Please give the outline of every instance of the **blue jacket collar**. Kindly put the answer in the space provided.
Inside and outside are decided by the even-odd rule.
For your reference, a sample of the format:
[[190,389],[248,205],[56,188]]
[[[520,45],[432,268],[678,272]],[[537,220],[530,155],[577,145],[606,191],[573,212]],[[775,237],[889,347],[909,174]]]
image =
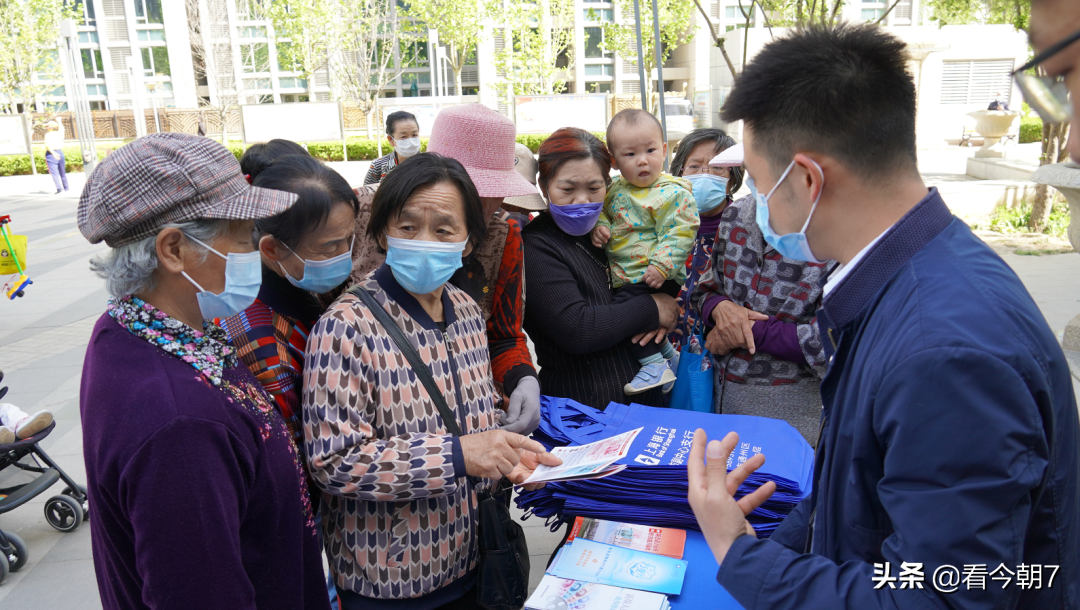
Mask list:
[[955,219],[936,188],[931,188],[926,197],[895,223],[841,283],[833,289],[823,303],[822,307],[831,326],[840,329],[856,318],[869,302],[908,260],[945,229]]
[[[427,330],[439,330],[438,326],[415,298],[398,283],[389,265],[385,263],[373,274],[375,279],[384,292],[400,306],[404,309],[409,316]],[[450,286],[448,281],[443,287],[442,300],[446,325],[448,327],[456,322],[456,314],[453,302],[449,296]]]

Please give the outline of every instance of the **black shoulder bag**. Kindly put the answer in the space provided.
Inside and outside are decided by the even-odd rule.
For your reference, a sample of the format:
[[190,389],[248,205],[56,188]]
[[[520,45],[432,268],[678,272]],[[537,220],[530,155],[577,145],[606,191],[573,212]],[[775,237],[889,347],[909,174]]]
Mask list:
[[[503,493],[509,493],[510,484],[497,485],[494,496],[490,491],[477,491],[478,509],[477,537],[479,544],[479,561],[477,595],[479,605],[488,610],[519,610],[526,600],[530,569],[530,562],[526,539],[522,528],[511,517]],[[445,426],[451,433],[460,438],[463,434],[454,415],[450,410],[429,369],[399,327],[368,291],[359,286],[349,291],[359,298],[377,318],[406,358],[438,409]],[[472,477],[467,477],[476,489],[476,484]]]

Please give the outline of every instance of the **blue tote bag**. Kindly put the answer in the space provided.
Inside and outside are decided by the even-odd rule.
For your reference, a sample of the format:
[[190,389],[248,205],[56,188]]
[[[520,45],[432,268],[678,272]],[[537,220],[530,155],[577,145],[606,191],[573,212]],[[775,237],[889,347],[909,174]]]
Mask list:
[[707,413],[713,413],[713,398],[714,374],[710,354],[704,347],[703,329],[697,325],[680,349],[680,358],[676,374],[677,378],[671,394],[669,406],[672,408]]

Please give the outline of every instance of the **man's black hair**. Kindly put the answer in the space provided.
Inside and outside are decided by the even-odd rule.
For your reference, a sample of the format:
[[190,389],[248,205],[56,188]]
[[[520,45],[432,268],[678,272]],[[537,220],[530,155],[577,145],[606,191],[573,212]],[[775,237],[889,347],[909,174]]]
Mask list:
[[[419,153],[401,163],[383,179],[373,198],[370,217],[367,228],[367,235],[377,243],[386,232],[390,222],[401,214],[408,200],[419,190],[443,183],[450,183],[457,189],[462,198],[465,217],[465,225],[474,248],[480,248],[486,239],[487,221],[479,195],[473,182],[460,162],[452,158],[433,153]],[[380,244],[378,251],[384,252]]]
[[258,174],[275,160],[286,155],[309,155],[308,151],[301,145],[293,141],[282,139],[274,139],[267,142],[254,144],[245,151],[240,161],[241,171],[253,180]]
[[350,204],[355,218],[359,205],[358,198],[345,179],[335,171],[307,154],[301,155],[296,154],[279,157],[266,166],[253,180],[253,186],[288,192],[298,195],[298,199],[288,210],[272,217],[255,220],[258,236],[271,235],[290,248],[295,248],[304,236],[318,229],[328,218],[335,205],[343,203]]
[[755,151],[767,158],[775,172],[781,172],[798,152],[817,152],[832,156],[863,178],[894,175],[899,168],[916,171],[915,114],[916,110],[915,87],[906,65],[908,57],[905,43],[873,24],[808,27],[767,44],[744,69],[721,110],[724,122],[743,121],[752,131]]
[[639,124],[643,121],[650,121],[655,125],[657,130],[660,134],[661,143],[663,143],[663,129],[661,123],[654,115],[639,108],[628,108],[617,113],[608,124],[605,138],[608,149],[614,153],[614,147],[613,136],[615,132],[615,128],[625,124],[627,126],[634,126]]
[[420,126],[414,114],[401,110],[392,113],[386,117],[386,134],[392,136],[398,122],[409,120]]
[[[683,176],[684,166],[693,149],[703,142],[710,142],[714,144],[712,152],[713,156],[737,144],[734,139],[720,128],[699,128],[691,131],[680,141],[672,160],[670,172],[676,176]],[[731,185],[730,192],[735,193],[740,189],[743,183],[743,167],[728,167],[730,177],[729,181]]]

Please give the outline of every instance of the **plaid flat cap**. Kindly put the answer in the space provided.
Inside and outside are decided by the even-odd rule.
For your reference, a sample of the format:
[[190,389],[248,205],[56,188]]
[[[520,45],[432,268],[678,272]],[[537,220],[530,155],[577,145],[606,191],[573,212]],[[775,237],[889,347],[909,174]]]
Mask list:
[[273,216],[286,211],[297,199],[296,194],[250,186],[246,180],[234,155],[218,142],[201,136],[177,133],[157,133],[140,138],[117,150],[103,160],[88,179],[80,197],[77,220],[80,231],[93,244],[104,240],[110,247],[119,247],[156,235],[163,225],[203,219],[255,219]]

